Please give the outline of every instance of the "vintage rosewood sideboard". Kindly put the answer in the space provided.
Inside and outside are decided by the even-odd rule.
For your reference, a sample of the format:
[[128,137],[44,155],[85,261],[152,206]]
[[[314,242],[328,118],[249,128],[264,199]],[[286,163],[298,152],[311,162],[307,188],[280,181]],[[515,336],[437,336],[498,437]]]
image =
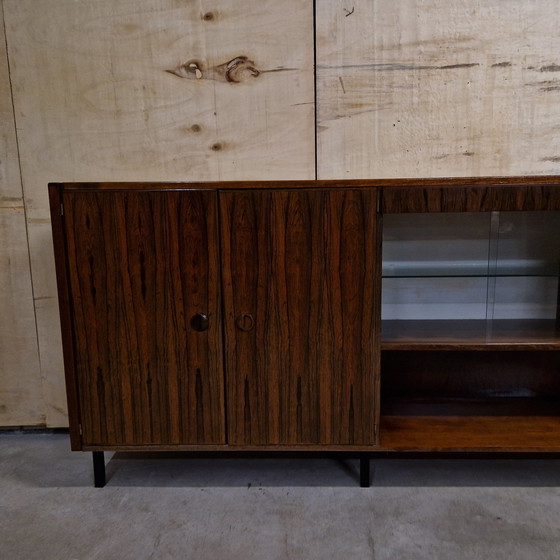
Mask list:
[[342,452],[360,454],[361,485],[369,485],[369,458],[377,452],[430,451],[560,451],[560,332],[559,305],[560,229],[560,177],[479,178],[325,181],[184,183],[57,183],[49,185],[72,449],[93,452],[96,487],[105,485],[104,451],[133,450]]

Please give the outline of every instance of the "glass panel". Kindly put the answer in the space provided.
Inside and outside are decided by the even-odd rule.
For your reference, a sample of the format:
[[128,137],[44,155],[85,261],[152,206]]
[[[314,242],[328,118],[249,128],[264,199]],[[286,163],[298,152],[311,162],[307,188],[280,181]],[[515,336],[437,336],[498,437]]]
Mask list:
[[558,276],[560,269],[560,212],[503,212],[497,213],[498,217],[497,231],[493,232],[497,239],[496,264],[496,274],[500,276],[511,275],[540,276]]
[[436,214],[389,214],[383,217],[383,277],[404,277],[486,276],[488,272],[490,221],[490,213],[440,213]]
[[455,213],[393,214],[384,216],[383,249],[383,297],[382,318],[386,320],[539,319],[558,319],[560,262],[560,212],[493,212],[489,213]]
[[404,278],[474,276],[560,276],[560,212],[511,212],[505,213],[484,213],[392,214],[384,216],[383,247],[383,277]]
[[558,285],[558,278],[552,277],[504,277],[495,279],[493,298],[489,294],[488,319],[555,319],[557,311]]
[[444,277],[440,278],[385,278],[382,282],[382,320],[481,319],[486,319],[487,305],[487,279],[483,277]]

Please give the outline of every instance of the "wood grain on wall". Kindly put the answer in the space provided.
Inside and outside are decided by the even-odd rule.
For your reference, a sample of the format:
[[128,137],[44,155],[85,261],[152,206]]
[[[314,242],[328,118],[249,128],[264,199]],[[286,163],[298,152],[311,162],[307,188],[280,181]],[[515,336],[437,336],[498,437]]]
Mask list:
[[469,1],[457,0],[359,0],[343,3],[326,0],[316,0],[317,30],[318,178],[338,178],[554,174],[560,171],[560,37],[560,13],[554,0]]
[[0,208],[22,205],[22,194],[14,119],[8,62],[5,38],[2,5],[2,0],[0,0]]
[[20,176],[7,55],[5,45],[2,4],[0,2],[0,311],[0,425],[43,424],[45,420],[36,331],[28,251],[25,214]]
[[[46,186],[49,181],[216,180],[333,178],[551,174],[560,173],[560,13],[554,0],[391,0],[315,1],[316,51],[314,47],[312,3],[295,0],[27,0],[0,0],[0,34],[6,30],[7,54],[3,35],[0,40],[0,185],[2,233],[0,254],[12,264],[0,270],[0,288],[13,312],[0,315],[1,343],[19,351],[19,362],[0,362],[1,376],[17,381],[21,390],[17,417],[0,415],[0,425],[45,421],[52,426],[66,425],[66,417],[59,323]],[[37,340],[40,348],[41,372],[37,360]],[[317,59],[315,84],[313,76],[314,53]],[[314,123],[315,95],[319,105]]]
[[[242,0],[180,2],[165,0],[4,0],[5,22],[21,162],[44,391],[48,425],[63,425],[67,422],[59,324],[46,185],[49,181],[118,180],[186,181],[190,180],[314,178],[313,13],[311,4],[296,1]],[[17,165],[16,155],[9,159]]]
[[1,312],[0,327],[0,425],[33,425],[45,423],[44,402],[41,379],[28,254],[24,209],[16,206],[0,209],[0,308]]

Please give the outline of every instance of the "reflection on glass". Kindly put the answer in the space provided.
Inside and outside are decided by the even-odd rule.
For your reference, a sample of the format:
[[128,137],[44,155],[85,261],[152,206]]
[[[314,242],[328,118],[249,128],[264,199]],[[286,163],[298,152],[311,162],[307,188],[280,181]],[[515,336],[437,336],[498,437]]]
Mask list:
[[393,214],[384,216],[383,251],[383,318],[396,320],[467,319],[553,319],[557,318],[560,265],[560,212],[492,212],[484,213]]

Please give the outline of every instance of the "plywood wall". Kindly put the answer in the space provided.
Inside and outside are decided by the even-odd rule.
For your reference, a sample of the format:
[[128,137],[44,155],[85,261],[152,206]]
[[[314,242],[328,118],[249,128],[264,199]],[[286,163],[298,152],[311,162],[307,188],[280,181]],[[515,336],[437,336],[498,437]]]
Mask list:
[[[2,235],[3,248],[25,247],[28,285],[18,285],[31,309],[30,333],[35,349],[19,345],[20,362],[0,361],[2,383],[9,387],[15,383],[28,389],[27,408],[41,413],[12,415],[0,409],[0,425],[45,423],[54,426],[66,425],[65,398],[47,189],[48,181],[115,180],[186,181],[190,180],[314,178],[313,5],[297,0],[222,0],[218,2],[175,0],[3,0],[11,80],[3,79],[7,108],[11,110],[10,81],[18,133],[19,161],[13,148],[7,160],[22,177],[26,219],[21,215],[18,224]],[[0,316],[4,331],[11,331],[13,317]],[[21,182],[15,177],[15,196],[22,208]],[[7,291],[5,297],[23,312],[23,304]],[[33,276],[33,291],[29,284],[29,260]],[[1,402],[13,401],[11,393],[5,393]],[[40,365],[27,363],[40,355]],[[7,346],[12,344],[12,334],[4,339]]]
[[289,0],[1,0],[0,47],[0,303],[0,425],[45,424],[58,427],[66,424],[64,386],[46,185],[49,181],[279,179],[560,173],[560,17],[554,0],[398,0],[317,0],[315,15],[310,1]]
[[560,12],[555,0],[356,0],[351,2],[317,1],[318,172],[320,178],[406,177],[553,174],[560,170]]
[[16,132],[12,106],[9,71],[4,32],[3,15],[0,10],[0,246],[0,425],[40,424],[45,422],[45,413],[38,353],[37,336],[28,248],[26,219],[19,166]]

